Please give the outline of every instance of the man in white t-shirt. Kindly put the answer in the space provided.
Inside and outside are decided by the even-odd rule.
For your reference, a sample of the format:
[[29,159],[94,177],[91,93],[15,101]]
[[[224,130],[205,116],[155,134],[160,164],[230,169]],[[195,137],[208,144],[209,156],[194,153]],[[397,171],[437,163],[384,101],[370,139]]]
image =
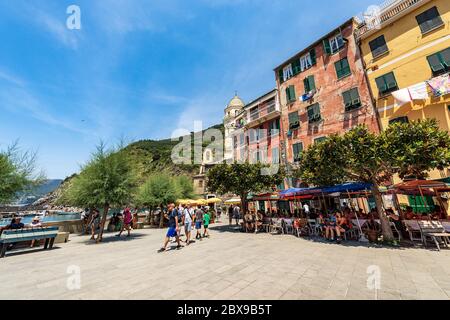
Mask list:
[[303,206],[303,210],[306,216],[309,216],[310,211],[309,206],[306,202]]
[[186,245],[188,245],[190,244],[190,240],[192,228],[193,221],[194,211],[191,207],[192,206],[188,204],[184,209],[183,212],[183,223],[185,228],[186,240]]

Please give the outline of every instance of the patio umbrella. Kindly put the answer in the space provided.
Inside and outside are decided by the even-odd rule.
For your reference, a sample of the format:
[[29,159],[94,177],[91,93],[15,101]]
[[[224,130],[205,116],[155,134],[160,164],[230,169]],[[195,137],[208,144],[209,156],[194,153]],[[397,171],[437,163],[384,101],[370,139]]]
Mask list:
[[223,201],[219,198],[211,198],[206,200],[208,204],[213,203],[220,203]]

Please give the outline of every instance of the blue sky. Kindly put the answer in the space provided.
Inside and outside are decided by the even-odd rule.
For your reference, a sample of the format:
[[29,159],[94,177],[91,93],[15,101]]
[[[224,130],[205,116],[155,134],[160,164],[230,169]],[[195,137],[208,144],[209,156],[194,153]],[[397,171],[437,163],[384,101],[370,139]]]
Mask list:
[[[62,178],[78,171],[100,139],[114,145],[122,136],[128,140],[168,138],[177,127],[192,130],[194,120],[203,120],[204,127],[222,122],[223,109],[236,91],[247,102],[273,88],[275,84],[273,68],[298,51],[352,16],[364,11],[375,0],[306,0],[36,0],[0,0],[0,35],[2,43],[0,50],[0,149],[19,139],[21,148],[37,150],[39,164],[49,178]],[[67,7],[74,4],[81,8],[82,30],[66,29]]]

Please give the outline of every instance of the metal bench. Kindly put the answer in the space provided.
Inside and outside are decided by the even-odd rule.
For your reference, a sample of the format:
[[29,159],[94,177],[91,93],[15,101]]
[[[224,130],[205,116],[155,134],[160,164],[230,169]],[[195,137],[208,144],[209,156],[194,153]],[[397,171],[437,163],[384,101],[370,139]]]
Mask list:
[[418,221],[419,225],[422,235],[422,240],[426,248],[427,242],[427,238],[431,238],[439,251],[440,251],[439,239],[440,239],[447,248],[450,241],[450,233],[447,233],[444,227],[441,222],[437,221]]
[[0,237],[0,243],[1,247],[0,252],[0,258],[3,258],[5,256],[8,245],[15,243],[27,241],[37,240],[41,240],[45,239],[44,250],[48,249],[46,248],[52,249],[55,239],[58,234],[59,227],[43,227],[39,228],[29,228],[14,230],[4,230]]

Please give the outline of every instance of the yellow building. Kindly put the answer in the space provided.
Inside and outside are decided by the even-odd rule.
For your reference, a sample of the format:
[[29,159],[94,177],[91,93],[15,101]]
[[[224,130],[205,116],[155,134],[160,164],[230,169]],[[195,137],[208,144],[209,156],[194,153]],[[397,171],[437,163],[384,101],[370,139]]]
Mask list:
[[[448,79],[448,73],[450,69],[450,0],[389,0],[372,17],[361,24],[356,32],[372,93],[375,100],[381,129],[385,130],[389,123],[397,121],[408,121],[429,118],[437,118],[442,129],[450,130],[450,94],[445,94],[446,90],[435,93],[431,87],[444,83],[450,91],[450,83]],[[445,172],[431,172],[430,178],[441,178],[450,176],[450,171]]]

